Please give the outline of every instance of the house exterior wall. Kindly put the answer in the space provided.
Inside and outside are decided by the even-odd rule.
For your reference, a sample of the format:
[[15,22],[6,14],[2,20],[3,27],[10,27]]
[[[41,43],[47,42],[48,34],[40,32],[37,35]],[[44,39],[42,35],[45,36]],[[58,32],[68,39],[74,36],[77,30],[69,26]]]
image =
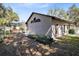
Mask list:
[[75,27],[75,34],[78,34],[79,36],[79,22],[77,22],[77,25]]
[[79,35],[79,26],[77,26],[75,30],[75,33]]
[[[55,20],[53,18],[52,23],[54,25],[54,30],[53,33],[54,33],[54,36],[56,34],[55,32],[56,32],[56,29],[55,29],[56,26],[55,25],[57,25],[58,24],[57,28],[58,27],[57,32],[58,32],[56,36],[59,37],[63,35],[67,35],[68,34],[68,30],[70,30],[68,29],[68,23],[65,22],[59,21],[58,20]],[[62,28],[64,28],[64,30]],[[65,31],[64,31],[65,30]]]
[[70,24],[70,29],[74,29],[76,35],[77,33],[79,36],[79,22],[76,26],[73,22],[73,24]]
[[[52,28],[48,34],[50,36],[55,36],[55,32],[56,28],[55,30],[55,25],[58,24],[58,30],[57,28],[58,33],[57,36],[62,36],[62,32],[61,27],[65,25],[65,33],[63,34],[68,34],[68,28],[67,30],[68,23],[61,21],[53,19],[50,17],[39,15],[35,14],[34,13],[28,22],[28,28],[29,32],[33,33],[32,34],[45,35],[51,26],[52,26]],[[40,22],[32,23],[31,22],[34,18],[35,16],[36,18],[42,20]]]
[[[45,35],[48,30],[52,24],[51,22],[51,18],[49,17],[44,16],[35,14],[33,14],[33,15],[30,19],[28,23],[28,30],[34,34],[42,35],[40,34]],[[41,21],[40,22],[32,23],[31,22],[34,18],[35,16],[38,20],[38,17]],[[51,32],[47,35],[52,35],[50,34]]]

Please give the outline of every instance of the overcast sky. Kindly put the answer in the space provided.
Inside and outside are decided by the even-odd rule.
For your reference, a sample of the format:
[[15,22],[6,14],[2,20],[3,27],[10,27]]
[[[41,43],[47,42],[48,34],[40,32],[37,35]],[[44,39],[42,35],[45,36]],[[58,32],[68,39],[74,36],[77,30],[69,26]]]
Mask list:
[[[54,3],[6,3],[4,4],[6,7],[10,7],[19,15],[21,23],[22,22],[27,21],[28,18],[32,12],[36,12],[44,14],[48,14],[47,13],[49,9],[58,8],[64,8],[62,9],[67,10],[70,6],[74,5],[70,3],[56,3],[58,4]],[[75,4],[78,6],[79,6],[79,4]]]

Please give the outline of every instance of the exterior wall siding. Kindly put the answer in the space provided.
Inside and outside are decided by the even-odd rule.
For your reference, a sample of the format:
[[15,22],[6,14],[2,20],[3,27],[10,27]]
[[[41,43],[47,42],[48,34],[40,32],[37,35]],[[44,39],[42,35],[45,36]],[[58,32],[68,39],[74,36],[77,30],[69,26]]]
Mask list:
[[77,25],[75,27],[75,34],[78,34],[79,36],[79,22],[77,22]]
[[[35,14],[34,13],[28,22],[28,29],[31,33],[41,35],[45,35],[51,26],[52,25],[53,25],[52,28],[48,34],[50,36],[55,36],[55,30],[56,32],[55,25],[58,24],[58,35],[56,36],[62,36],[62,33],[61,26],[64,26],[65,24],[65,28],[66,32],[64,33],[68,34],[68,28],[67,30],[68,23],[62,22],[64,21],[59,21],[51,18],[51,17],[44,16]],[[42,21],[39,22],[33,23],[30,22],[35,18],[34,17],[38,18]]]
[[[53,25],[57,25],[58,23],[58,30],[57,28],[58,34],[56,35],[55,33],[56,30],[54,30],[54,35],[55,35],[58,37],[59,37],[63,35],[67,35],[68,33],[68,23],[62,22],[63,21],[54,20],[53,18],[52,23]],[[62,28],[65,26],[65,28],[63,30]],[[65,29],[65,33],[64,31]]]
[[[29,23],[28,21],[28,28],[30,31],[31,32],[35,34],[36,34],[42,35],[40,34],[45,35],[48,30],[52,24],[51,22],[51,18],[50,17],[46,17],[41,15],[33,14],[32,18],[31,16]],[[31,22],[32,19],[33,21],[34,17],[39,18],[41,21],[40,22],[32,23]],[[52,35],[50,33],[47,35]]]

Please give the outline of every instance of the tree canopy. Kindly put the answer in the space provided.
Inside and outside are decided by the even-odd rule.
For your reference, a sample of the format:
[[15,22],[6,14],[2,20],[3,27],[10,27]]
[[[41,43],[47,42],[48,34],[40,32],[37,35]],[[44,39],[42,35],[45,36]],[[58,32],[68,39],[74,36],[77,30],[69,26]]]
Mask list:
[[19,15],[18,17],[17,13],[15,13],[11,7],[6,7],[2,4],[0,2],[0,25],[4,25],[8,24],[13,21],[19,20]]
[[64,9],[56,8],[58,9],[52,9],[48,10],[48,15],[55,16],[62,19],[67,19],[68,15],[67,17],[67,14]]
[[67,9],[69,10],[59,9],[49,9],[48,11],[48,15],[59,17],[59,18],[72,21],[76,22],[79,21],[79,7],[77,7],[74,3],[72,6]]
[[79,21],[79,9],[74,3],[68,10],[67,12],[69,16],[69,20],[70,19],[74,21]]

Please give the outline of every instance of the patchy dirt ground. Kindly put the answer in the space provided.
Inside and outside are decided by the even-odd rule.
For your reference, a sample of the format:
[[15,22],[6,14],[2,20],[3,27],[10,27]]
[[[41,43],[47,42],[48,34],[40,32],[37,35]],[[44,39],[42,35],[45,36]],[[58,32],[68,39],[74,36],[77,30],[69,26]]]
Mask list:
[[68,44],[64,44],[60,45],[58,42],[54,42],[49,46],[50,45],[45,45],[31,39],[27,37],[23,34],[19,33],[20,34],[14,34],[12,38],[13,39],[8,40],[8,43],[7,40],[3,40],[5,41],[1,44],[0,45],[0,55],[3,56],[63,56],[64,55],[65,56],[70,55],[68,51],[67,50],[67,49],[69,45]]

